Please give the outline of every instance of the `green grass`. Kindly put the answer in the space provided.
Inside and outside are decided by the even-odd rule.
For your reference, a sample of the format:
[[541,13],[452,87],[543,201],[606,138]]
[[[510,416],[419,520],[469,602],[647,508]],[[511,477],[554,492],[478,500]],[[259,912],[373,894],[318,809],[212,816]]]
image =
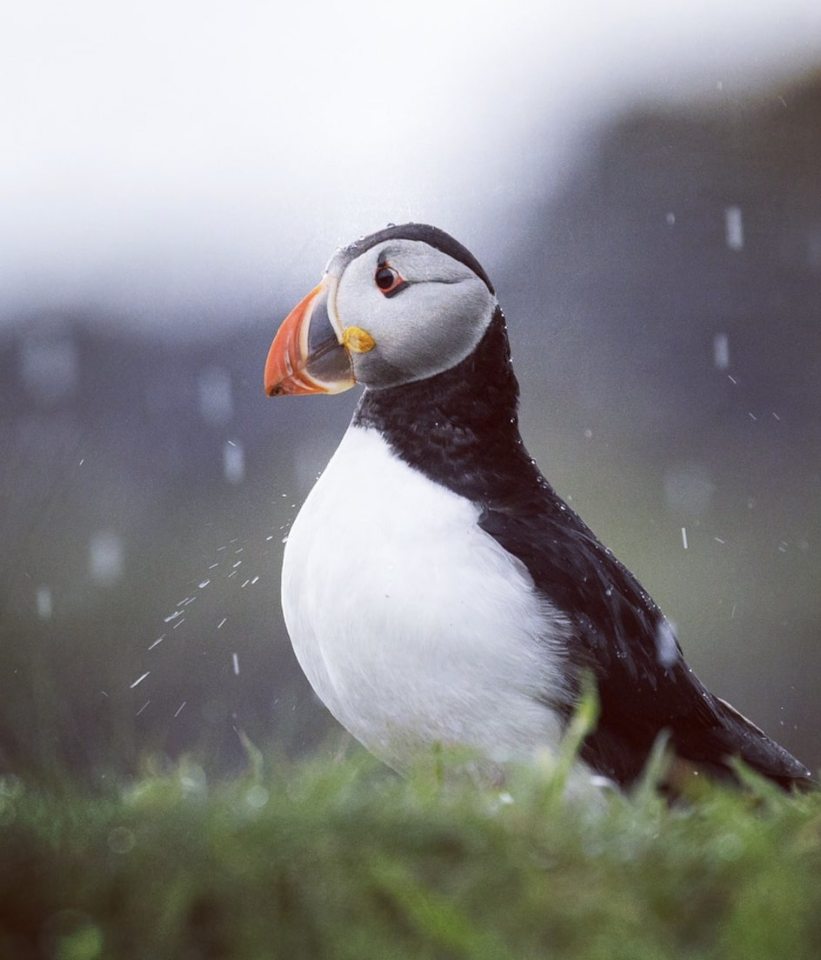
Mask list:
[[69,787],[29,787],[15,778],[0,781],[0,957],[48,957],[57,960],[192,960],[196,958],[380,960],[433,958],[643,960],[653,958],[821,958],[821,795],[788,797],[757,783],[746,794],[708,787],[694,803],[670,809],[647,784],[629,798],[614,794],[597,803],[564,800],[555,774],[521,770],[506,787],[510,797],[463,782],[445,783],[423,771],[403,781],[359,753],[345,761],[255,762],[253,772],[231,781],[208,782],[201,768],[190,761],[94,796]]

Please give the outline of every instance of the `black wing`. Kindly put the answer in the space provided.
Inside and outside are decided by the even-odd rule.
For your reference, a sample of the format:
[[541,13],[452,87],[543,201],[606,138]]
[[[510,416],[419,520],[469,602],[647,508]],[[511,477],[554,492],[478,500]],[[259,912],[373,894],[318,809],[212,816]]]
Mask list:
[[[808,779],[810,773],[790,754],[704,688],[680,657],[659,656],[657,639],[664,620],[658,608],[633,577],[556,494],[530,458],[519,435],[517,417],[518,387],[511,365],[504,316],[499,308],[476,350],[456,366],[433,377],[363,394],[352,422],[378,430],[399,457],[437,483],[474,502],[481,509],[480,525],[513,555],[525,563],[538,588],[572,620],[576,639],[568,654],[577,677],[588,667],[598,680],[601,711],[598,728],[585,742],[582,754],[591,766],[621,783],[630,783],[640,772],[659,732],[668,730],[677,754],[709,770],[730,772],[726,759],[736,755],[764,774],[784,784]],[[574,702],[556,705],[570,716]]]
[[[568,653],[578,678],[586,667],[597,679],[600,708],[599,724],[583,745],[582,756],[595,770],[626,786],[639,775],[659,732],[667,730],[676,755],[706,771],[721,776],[732,776],[729,758],[739,757],[760,773],[785,786],[810,780],[809,770],[724,701],[710,693],[688,667],[662,613],[634,577],[544,481],[540,502],[518,503],[513,510],[496,505],[484,509],[479,522],[484,530],[526,565],[538,589],[566,614],[574,626],[574,642]],[[564,705],[569,714],[574,704]]]

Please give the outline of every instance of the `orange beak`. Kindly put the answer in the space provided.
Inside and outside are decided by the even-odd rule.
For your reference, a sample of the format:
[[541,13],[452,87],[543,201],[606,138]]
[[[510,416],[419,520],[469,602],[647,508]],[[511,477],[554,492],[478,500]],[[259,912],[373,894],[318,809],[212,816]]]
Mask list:
[[264,374],[265,391],[270,396],[322,393],[330,394],[342,392],[354,386],[355,382],[349,353],[341,343],[329,309],[329,300],[335,292],[335,281],[326,276],[320,284],[304,297],[285,319],[277,332],[268,354]]

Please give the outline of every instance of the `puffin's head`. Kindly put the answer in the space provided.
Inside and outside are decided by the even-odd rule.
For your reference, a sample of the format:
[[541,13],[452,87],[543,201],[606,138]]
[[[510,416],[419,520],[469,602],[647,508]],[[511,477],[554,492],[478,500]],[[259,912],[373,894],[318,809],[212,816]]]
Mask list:
[[413,223],[386,228],[340,250],[331,260],[321,282],[294,309],[283,322],[271,346],[265,368],[265,390],[270,395],[342,392],[358,382],[375,390],[427,378],[457,365],[474,350],[490,324],[498,303],[492,286],[480,263],[460,244],[438,228]]

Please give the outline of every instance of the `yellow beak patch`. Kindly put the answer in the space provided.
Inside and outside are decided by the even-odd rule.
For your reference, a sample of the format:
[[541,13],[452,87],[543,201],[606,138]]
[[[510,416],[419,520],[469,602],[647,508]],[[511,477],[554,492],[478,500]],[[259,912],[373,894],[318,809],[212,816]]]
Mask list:
[[372,336],[365,330],[356,326],[349,326],[343,331],[342,344],[350,351],[356,353],[366,353],[375,348],[376,342]]

